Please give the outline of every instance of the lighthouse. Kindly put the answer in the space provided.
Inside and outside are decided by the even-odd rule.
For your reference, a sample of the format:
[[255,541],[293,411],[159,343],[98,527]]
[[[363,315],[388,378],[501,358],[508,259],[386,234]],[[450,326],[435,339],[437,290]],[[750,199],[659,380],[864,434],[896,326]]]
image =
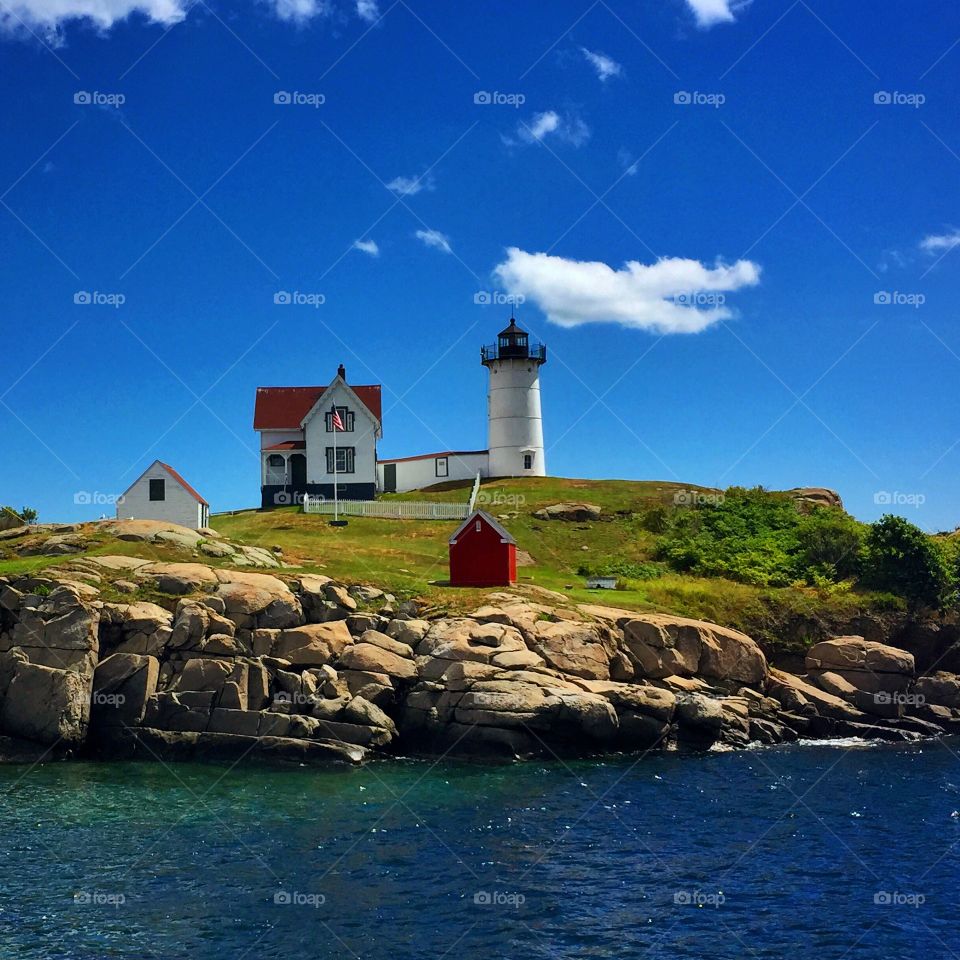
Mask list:
[[489,477],[546,476],[540,392],[540,368],[546,361],[546,347],[542,344],[531,344],[527,333],[511,318],[510,325],[498,334],[496,343],[481,347],[481,361],[488,371],[488,423]]

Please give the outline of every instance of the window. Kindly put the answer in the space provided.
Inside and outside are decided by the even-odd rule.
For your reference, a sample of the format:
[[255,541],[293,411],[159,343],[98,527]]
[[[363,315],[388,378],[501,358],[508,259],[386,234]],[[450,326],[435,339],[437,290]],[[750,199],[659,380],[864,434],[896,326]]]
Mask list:
[[149,479],[149,501],[165,501],[165,480],[161,478],[159,479]]
[[[326,465],[328,474],[351,474],[355,472],[355,448],[351,447],[328,447],[326,450]],[[334,448],[336,451],[336,469],[334,469]]]
[[[354,432],[354,413],[344,406],[337,406],[337,411],[339,414],[345,430],[336,432]],[[328,410],[325,415],[326,431],[330,433],[334,432],[332,412]]]
[[532,469],[533,462],[533,458],[532,454],[525,454],[523,461],[524,469]]
[[444,457],[438,457],[435,461],[435,473],[436,477],[448,477],[448,458]]
[[267,457],[266,466],[266,483],[270,485],[286,484],[286,462],[283,456],[278,454],[272,454]]
[[482,532],[482,522],[478,519],[475,524],[475,532],[479,533]]

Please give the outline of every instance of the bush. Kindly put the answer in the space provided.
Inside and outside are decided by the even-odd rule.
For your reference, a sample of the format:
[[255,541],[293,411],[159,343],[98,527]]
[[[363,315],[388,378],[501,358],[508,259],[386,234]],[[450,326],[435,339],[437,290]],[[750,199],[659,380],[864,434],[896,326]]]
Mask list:
[[836,581],[858,576],[860,572],[865,531],[863,525],[837,508],[821,508],[801,518],[798,528],[798,574],[806,573],[808,582],[816,582],[813,578],[818,577]]
[[866,584],[876,589],[888,591],[906,598],[912,607],[939,607],[945,602],[954,582],[943,551],[939,545],[919,528],[903,518],[887,515],[872,525],[866,539],[866,547],[863,565],[863,579]]
[[580,565],[577,572],[579,576],[587,577],[594,576],[616,576],[622,580],[650,580],[660,578],[665,572],[664,564],[652,562],[638,562],[626,560],[622,558],[606,558],[593,563]]

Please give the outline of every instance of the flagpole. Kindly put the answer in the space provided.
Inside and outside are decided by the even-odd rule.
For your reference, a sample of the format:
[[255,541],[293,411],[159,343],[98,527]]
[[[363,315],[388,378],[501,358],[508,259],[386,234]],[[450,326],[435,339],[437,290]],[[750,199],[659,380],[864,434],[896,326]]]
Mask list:
[[331,423],[334,435],[333,442],[333,449],[334,455],[333,459],[334,475],[334,522],[338,522],[338,501],[337,478],[337,443],[336,436],[337,432],[336,419],[336,406],[334,405]]

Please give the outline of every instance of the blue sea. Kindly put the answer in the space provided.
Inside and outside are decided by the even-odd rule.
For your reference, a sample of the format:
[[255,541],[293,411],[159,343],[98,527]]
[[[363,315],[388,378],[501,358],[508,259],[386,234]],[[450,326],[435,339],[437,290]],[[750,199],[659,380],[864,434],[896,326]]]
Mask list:
[[800,745],[735,753],[500,765],[399,759],[356,768],[300,769],[123,763],[64,763],[0,768],[0,958],[173,958],[246,960],[316,958],[692,958],[946,958],[960,955],[960,762],[955,741],[916,746]]

